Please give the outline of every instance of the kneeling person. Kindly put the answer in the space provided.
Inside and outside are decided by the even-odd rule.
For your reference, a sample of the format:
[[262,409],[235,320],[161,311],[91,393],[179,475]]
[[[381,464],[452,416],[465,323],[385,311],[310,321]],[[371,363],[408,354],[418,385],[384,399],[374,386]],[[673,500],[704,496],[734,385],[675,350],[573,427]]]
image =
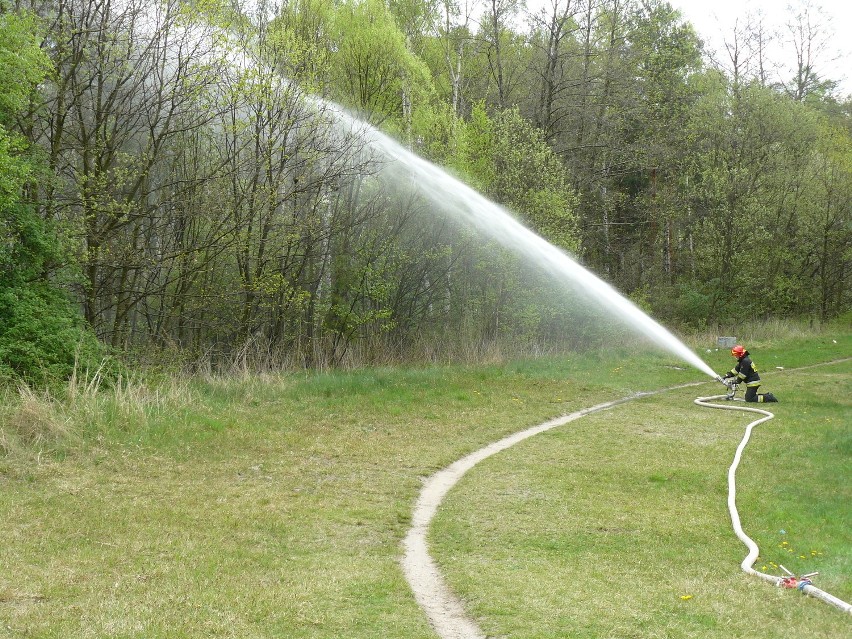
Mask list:
[[723,378],[736,378],[737,383],[746,383],[745,402],[776,402],[778,401],[772,393],[758,394],[757,390],[761,384],[761,380],[756,367],[752,361],[747,350],[741,345],[737,345],[732,348],[731,353],[737,360],[737,363],[733,369],[725,374]]

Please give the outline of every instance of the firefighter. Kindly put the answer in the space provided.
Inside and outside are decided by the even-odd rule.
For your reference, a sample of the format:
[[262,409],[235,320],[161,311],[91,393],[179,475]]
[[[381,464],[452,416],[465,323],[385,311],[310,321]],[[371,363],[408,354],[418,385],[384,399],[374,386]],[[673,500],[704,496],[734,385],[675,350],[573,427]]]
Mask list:
[[730,382],[722,382],[729,386],[735,383],[746,383],[745,402],[776,402],[778,401],[772,393],[758,394],[757,391],[761,384],[761,380],[756,367],[752,361],[747,350],[741,345],[735,345],[731,351],[732,356],[737,359],[737,363],[734,368],[725,374],[723,379],[736,378]]

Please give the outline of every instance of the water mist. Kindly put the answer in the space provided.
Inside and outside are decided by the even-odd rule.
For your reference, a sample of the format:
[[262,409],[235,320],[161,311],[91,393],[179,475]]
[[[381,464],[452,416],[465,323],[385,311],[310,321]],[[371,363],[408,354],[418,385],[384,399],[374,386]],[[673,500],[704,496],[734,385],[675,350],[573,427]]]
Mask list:
[[560,284],[580,292],[623,323],[627,328],[648,338],[652,343],[678,357],[711,377],[716,377],[716,373],[693,352],[670,332],[609,285],[578,263],[567,254],[522,225],[509,211],[491,201],[435,165],[409,151],[389,137],[333,104],[316,99],[326,113],[330,112],[339,124],[364,137],[369,147],[389,159],[381,170],[399,183],[406,180],[416,185],[422,194],[438,208],[474,227],[547,272]]

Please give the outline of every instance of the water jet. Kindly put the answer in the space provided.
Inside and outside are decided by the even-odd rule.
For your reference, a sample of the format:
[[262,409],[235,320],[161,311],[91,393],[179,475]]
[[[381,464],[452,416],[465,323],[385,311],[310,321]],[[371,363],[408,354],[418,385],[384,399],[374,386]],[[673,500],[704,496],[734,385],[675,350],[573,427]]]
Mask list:
[[353,116],[337,105],[317,98],[313,98],[326,112],[330,112],[341,126],[364,137],[369,147],[389,160],[380,170],[397,182],[408,181],[416,185],[422,195],[439,208],[452,214],[470,226],[485,234],[538,267],[561,285],[582,293],[586,298],[617,318],[624,327],[643,336],[660,348],[676,356],[714,379],[718,376],[706,363],[669,331],[603,280],[581,265],[565,252],[551,244],[518,221],[508,210],[490,200],[437,166],[405,148],[388,136]]

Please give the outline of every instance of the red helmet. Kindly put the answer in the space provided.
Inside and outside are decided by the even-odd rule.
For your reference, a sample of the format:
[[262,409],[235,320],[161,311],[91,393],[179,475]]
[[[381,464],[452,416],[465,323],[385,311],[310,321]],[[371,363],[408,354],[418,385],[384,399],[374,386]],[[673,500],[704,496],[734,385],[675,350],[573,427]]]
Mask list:
[[745,348],[741,345],[735,345],[731,350],[731,354],[738,359],[743,357],[745,354]]

